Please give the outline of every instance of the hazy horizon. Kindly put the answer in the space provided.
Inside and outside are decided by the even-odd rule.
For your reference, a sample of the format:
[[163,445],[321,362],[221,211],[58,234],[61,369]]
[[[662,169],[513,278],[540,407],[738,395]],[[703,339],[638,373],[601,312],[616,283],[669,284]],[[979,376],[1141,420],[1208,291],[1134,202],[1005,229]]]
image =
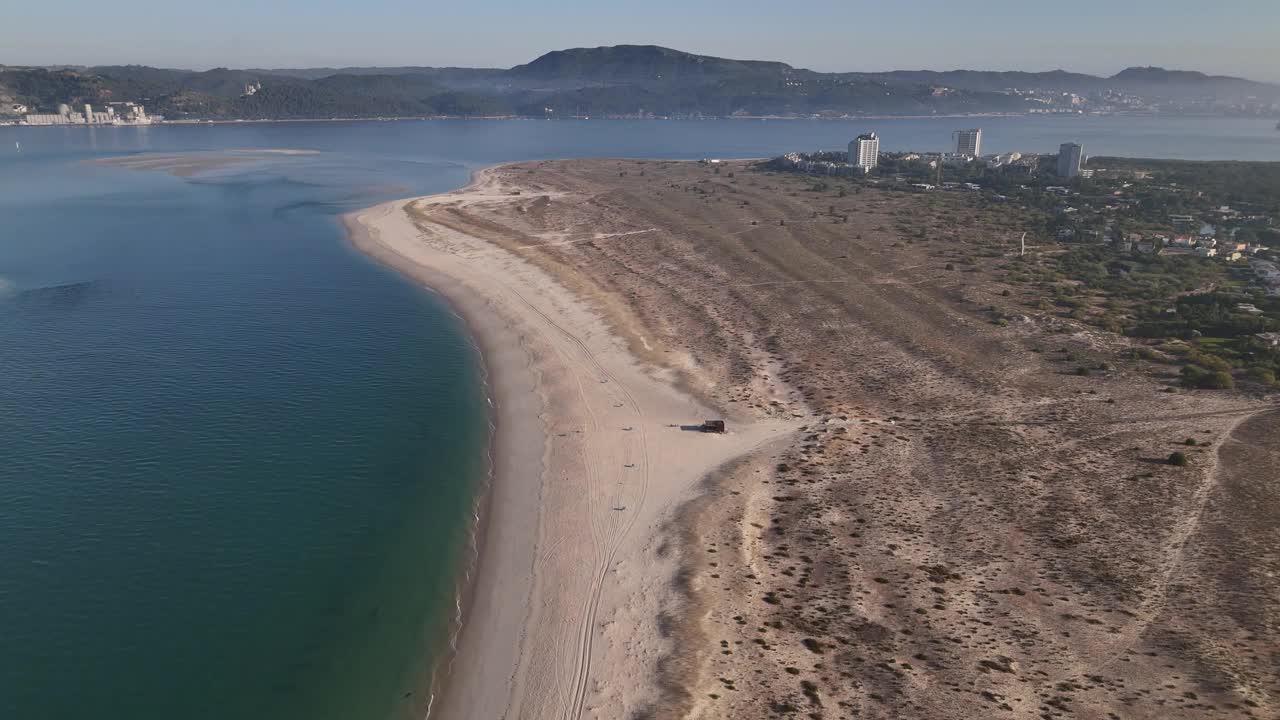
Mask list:
[[412,6],[397,0],[374,0],[356,7],[324,0],[308,3],[290,0],[267,7],[241,0],[195,7],[158,6],[148,0],[119,0],[108,5],[72,0],[70,8],[27,4],[0,29],[0,45],[9,51],[0,63],[11,65],[142,65],[183,69],[408,66],[504,68],[522,64],[552,50],[625,44],[664,46],[692,53],[747,60],[774,60],[821,72],[916,70],[1066,71],[1108,76],[1132,66],[1155,66],[1280,83],[1280,51],[1270,35],[1280,24],[1280,5],[1249,0],[1218,3],[1136,0],[1122,7],[1096,0],[1083,0],[1070,6],[1032,7],[1009,0],[993,0],[980,9],[933,0],[921,0],[892,7],[820,0],[789,8],[744,9],[722,0],[683,2],[656,0],[638,14],[625,8],[575,0],[531,11],[503,1],[479,6]]

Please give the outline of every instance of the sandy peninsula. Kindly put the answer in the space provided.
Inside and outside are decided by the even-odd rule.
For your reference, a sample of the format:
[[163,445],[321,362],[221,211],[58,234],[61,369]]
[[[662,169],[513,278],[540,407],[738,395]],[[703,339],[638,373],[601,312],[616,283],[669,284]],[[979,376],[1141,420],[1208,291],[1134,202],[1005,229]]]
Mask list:
[[[496,414],[495,466],[473,592],[435,718],[1139,718],[1274,717],[1280,706],[1280,484],[1280,418],[1273,400],[1256,394],[1182,391],[1173,370],[1129,354],[1130,340],[1039,309],[1031,288],[1001,281],[1011,242],[1024,228],[1016,213],[962,196],[823,186],[744,163],[593,160],[519,163],[486,170],[458,193],[380,205],[347,218],[358,247],[445,296],[472,328],[485,356]],[[729,418],[729,436],[685,432],[679,426],[716,416]],[[1189,455],[1186,468],[1163,462],[1174,449]]]
[[467,189],[451,194],[385,204],[347,216],[356,247],[444,296],[469,325],[484,356],[495,417],[494,477],[482,513],[480,553],[453,662],[431,716],[446,718],[518,718],[625,717],[660,702],[657,661],[672,649],[662,619],[674,611],[677,559],[662,529],[707,474],[737,457],[784,441],[800,424],[799,418],[731,418],[727,435],[704,434],[692,427],[722,415],[676,387],[666,373],[638,362],[596,307],[532,262],[480,233],[458,231],[436,217],[514,201],[513,189],[493,171],[483,171]]

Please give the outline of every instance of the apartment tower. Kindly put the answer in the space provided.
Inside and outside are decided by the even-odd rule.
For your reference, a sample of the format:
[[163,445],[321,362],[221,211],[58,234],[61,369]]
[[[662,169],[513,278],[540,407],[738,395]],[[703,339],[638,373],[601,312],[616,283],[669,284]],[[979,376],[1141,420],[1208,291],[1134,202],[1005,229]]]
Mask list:
[[849,165],[860,168],[866,173],[878,165],[879,145],[879,139],[876,133],[872,132],[859,136],[848,145],[848,158]]
[[1057,176],[1065,178],[1073,178],[1079,176],[1084,161],[1083,146],[1077,143],[1065,143],[1060,146],[1057,164]]
[[959,130],[954,134],[956,142],[955,154],[968,156],[976,158],[980,156],[982,137],[982,130],[979,128],[975,129]]

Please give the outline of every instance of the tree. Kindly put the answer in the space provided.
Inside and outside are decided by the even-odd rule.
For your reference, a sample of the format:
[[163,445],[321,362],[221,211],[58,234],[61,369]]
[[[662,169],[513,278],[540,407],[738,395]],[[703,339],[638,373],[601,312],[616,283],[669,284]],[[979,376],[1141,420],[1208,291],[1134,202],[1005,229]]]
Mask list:
[[1184,467],[1188,465],[1189,461],[1188,456],[1184,453],[1180,451],[1175,451],[1168,456],[1168,464],[1180,467]]

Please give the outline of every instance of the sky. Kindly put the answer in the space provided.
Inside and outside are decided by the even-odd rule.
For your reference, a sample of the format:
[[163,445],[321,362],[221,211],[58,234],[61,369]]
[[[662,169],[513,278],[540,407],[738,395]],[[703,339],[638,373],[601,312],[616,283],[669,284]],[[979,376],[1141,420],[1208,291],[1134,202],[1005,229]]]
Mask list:
[[131,64],[200,69],[215,67],[327,67],[389,65],[507,67],[528,61],[549,50],[619,44],[656,44],[692,52],[744,59],[778,60],[818,71],[866,71],[898,69],[1068,70],[1108,75],[1133,65],[1155,65],[1280,82],[1280,0],[877,0],[793,0],[763,3],[752,0],[650,0],[628,3],[605,0],[453,0],[53,0],[9,0],[0,12],[0,64]]

